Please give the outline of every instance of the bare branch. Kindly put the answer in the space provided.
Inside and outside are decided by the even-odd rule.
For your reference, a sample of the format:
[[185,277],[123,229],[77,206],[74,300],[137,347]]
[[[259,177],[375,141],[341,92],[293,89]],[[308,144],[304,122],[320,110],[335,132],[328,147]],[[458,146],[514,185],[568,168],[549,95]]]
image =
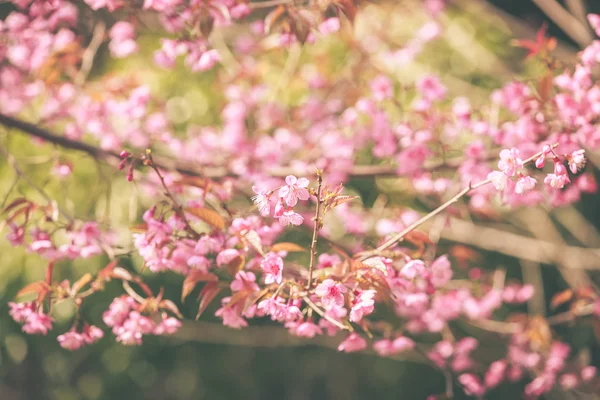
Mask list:
[[572,39],[582,47],[585,47],[590,44],[593,39],[587,27],[583,24],[566,10],[555,0],[533,0],[534,3]]

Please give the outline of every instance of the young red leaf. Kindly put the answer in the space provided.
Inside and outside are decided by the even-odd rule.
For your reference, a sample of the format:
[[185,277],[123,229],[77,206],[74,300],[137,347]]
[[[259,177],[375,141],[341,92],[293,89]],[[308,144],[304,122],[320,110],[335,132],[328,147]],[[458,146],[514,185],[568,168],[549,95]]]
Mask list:
[[555,309],[561,305],[562,305],[572,300],[574,294],[572,289],[567,289],[565,290],[560,292],[554,295],[551,301],[551,309]]
[[227,263],[225,267],[228,273],[233,277],[244,267],[245,263],[245,258],[243,255],[239,255],[234,258],[228,263]]
[[50,288],[46,282],[42,281],[37,281],[28,284],[21,289],[17,292],[16,297],[21,297],[21,296],[29,294],[34,293],[39,295],[43,293],[47,293],[50,289]]
[[182,290],[181,301],[184,302],[186,297],[192,292],[198,282],[218,282],[219,278],[215,274],[209,273],[204,273],[200,271],[193,271],[189,274],[188,274],[184,280]]
[[208,306],[217,295],[223,288],[218,286],[218,282],[208,282],[201,291],[199,295],[200,302],[198,311],[196,316],[196,320],[199,319]]
[[207,208],[199,207],[194,208],[186,208],[185,212],[192,214],[206,223],[220,230],[224,229],[225,225],[225,221],[222,216],[215,211]]
[[277,243],[272,246],[270,250],[272,252],[286,251],[289,252],[301,252],[308,251],[308,250],[294,243],[288,242],[280,242],[282,243]]

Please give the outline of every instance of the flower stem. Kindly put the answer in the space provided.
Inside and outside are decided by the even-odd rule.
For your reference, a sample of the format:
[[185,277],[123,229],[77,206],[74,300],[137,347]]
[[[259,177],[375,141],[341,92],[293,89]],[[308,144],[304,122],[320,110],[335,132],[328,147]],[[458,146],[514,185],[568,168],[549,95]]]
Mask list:
[[321,191],[323,178],[322,177],[322,172],[318,169],[317,174],[318,184],[316,198],[317,196],[317,203],[314,221],[314,225],[313,234],[310,251],[309,274],[307,285],[307,290],[311,289],[312,283],[313,271],[314,267],[314,263],[316,255],[316,247],[318,239],[318,234],[321,225],[320,214],[322,200],[321,199]]

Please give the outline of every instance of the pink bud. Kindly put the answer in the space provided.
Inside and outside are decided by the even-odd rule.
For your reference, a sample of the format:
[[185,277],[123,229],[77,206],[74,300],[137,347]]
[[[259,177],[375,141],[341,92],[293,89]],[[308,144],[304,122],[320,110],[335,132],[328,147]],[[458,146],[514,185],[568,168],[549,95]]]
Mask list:
[[127,181],[132,182],[133,180],[133,164],[131,164],[127,172],[127,173],[126,177]]
[[130,153],[128,151],[125,150],[121,151],[121,152],[119,156],[122,159],[124,159],[130,156]]
[[127,164],[127,159],[123,159],[118,165],[118,170],[122,170],[124,169],[126,164]]
[[544,167],[546,158],[544,154],[543,154],[538,158],[536,159],[535,164],[536,168],[540,169]]

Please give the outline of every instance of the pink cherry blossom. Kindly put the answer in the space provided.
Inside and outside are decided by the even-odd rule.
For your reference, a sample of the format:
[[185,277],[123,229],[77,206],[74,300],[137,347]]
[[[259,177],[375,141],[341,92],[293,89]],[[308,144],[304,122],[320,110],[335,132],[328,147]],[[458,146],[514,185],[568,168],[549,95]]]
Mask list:
[[515,193],[520,194],[522,194],[533,189],[535,187],[536,183],[536,179],[529,176],[520,176],[517,181],[515,187]]
[[523,161],[519,157],[520,151],[514,147],[510,149],[505,149],[500,152],[500,159],[498,162],[498,168],[508,176],[514,176],[519,169],[523,168]]
[[302,224],[304,219],[301,215],[297,213],[292,210],[288,210],[283,212],[283,213],[279,218],[279,223],[283,226],[294,225],[298,226]]
[[65,349],[73,351],[78,349],[85,345],[85,340],[82,334],[78,332],[74,331],[70,331],[58,336],[57,339],[61,347]]
[[312,338],[316,335],[322,335],[322,328],[315,324],[310,320],[300,323],[295,329],[295,335],[308,338]]
[[344,295],[347,291],[346,286],[331,279],[327,279],[317,286],[315,290],[315,294],[320,297],[321,297],[321,301],[326,308],[330,308],[334,306],[344,306]]
[[569,157],[568,156],[568,161],[569,167],[572,173],[575,174],[580,170],[582,169],[585,164],[586,160],[584,153],[586,151],[582,149],[578,149],[580,150],[573,151]]
[[366,340],[359,335],[355,333],[351,333],[337,348],[338,351],[349,352],[355,352],[360,351],[366,348],[367,344]]
[[277,283],[279,284],[282,282],[283,260],[281,257],[274,253],[270,252],[265,255],[260,264],[261,268],[264,273],[264,278],[265,284]]
[[298,200],[308,200],[309,196],[309,192],[306,188],[308,187],[309,183],[308,179],[304,178],[297,178],[292,175],[290,175],[285,178],[286,185],[280,188],[279,192],[279,196],[283,198],[288,206],[293,207],[297,204]]
[[364,290],[354,294],[355,296],[352,302],[352,307],[350,311],[350,321],[354,322],[358,322],[362,320],[363,316],[367,315],[373,312],[374,308],[374,300],[373,298],[376,294],[375,290]]
[[257,186],[252,186],[252,189],[256,195],[252,197],[252,201],[257,205],[259,212],[262,216],[267,216],[270,212],[270,206],[268,197],[266,192],[261,191]]

